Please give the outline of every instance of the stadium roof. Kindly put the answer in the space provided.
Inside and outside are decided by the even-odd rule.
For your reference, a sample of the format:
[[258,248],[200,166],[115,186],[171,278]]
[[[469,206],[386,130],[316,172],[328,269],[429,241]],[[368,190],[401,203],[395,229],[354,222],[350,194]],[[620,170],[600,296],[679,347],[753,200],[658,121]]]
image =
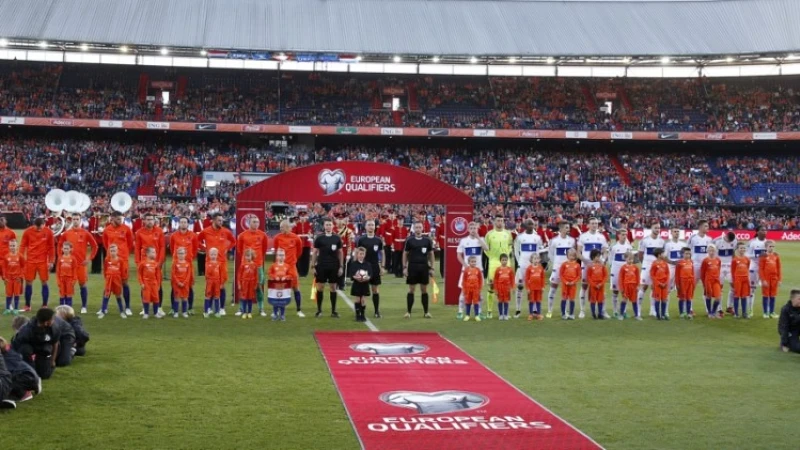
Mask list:
[[800,0],[651,0],[647,1],[579,0],[153,0],[0,0],[0,38],[42,40],[50,42],[141,45],[189,48],[387,54],[532,56],[715,55],[791,52],[800,48]]

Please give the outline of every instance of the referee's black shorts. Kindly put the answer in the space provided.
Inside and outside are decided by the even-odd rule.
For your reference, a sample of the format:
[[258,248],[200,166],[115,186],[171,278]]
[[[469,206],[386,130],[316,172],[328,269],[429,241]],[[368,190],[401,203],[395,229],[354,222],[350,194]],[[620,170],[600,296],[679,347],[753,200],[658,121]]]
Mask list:
[[406,280],[406,285],[414,285],[418,284],[423,285],[428,285],[430,278],[430,268],[426,265],[408,265],[408,276]]
[[382,284],[381,279],[381,271],[380,264],[372,264],[372,268],[373,274],[370,278],[369,283],[369,285],[374,286],[378,286]]
[[315,268],[314,274],[316,282],[319,283],[335,284],[339,282],[339,277],[338,273],[339,267],[332,265],[317,265]]

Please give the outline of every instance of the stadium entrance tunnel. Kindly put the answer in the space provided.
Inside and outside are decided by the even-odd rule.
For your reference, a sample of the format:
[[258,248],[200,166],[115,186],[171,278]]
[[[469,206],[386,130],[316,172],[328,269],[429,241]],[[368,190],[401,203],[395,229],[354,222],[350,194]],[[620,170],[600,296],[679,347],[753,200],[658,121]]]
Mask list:
[[[236,218],[237,229],[246,229],[248,219],[254,216],[264,220],[268,203],[279,201],[294,203],[439,205],[445,207],[445,218],[443,228],[445,245],[443,252],[445,260],[445,305],[458,305],[458,281],[461,267],[455,263],[457,247],[460,239],[468,234],[467,225],[473,218],[474,206],[472,198],[462,191],[429,175],[402,167],[388,164],[354,161],[323,163],[295,169],[275,175],[243,190],[237,196]],[[241,255],[236,255],[237,274]]]

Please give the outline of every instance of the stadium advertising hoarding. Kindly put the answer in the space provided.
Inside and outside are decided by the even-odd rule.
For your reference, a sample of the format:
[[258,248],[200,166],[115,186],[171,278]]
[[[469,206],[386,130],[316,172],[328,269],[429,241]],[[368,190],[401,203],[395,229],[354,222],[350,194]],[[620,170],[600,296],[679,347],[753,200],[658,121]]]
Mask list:
[[[708,231],[708,235],[715,239],[722,236],[725,232],[732,231],[735,235],[737,240],[746,241],[755,238],[756,234],[756,230],[745,230],[741,229],[735,230],[727,230],[713,229]],[[789,230],[774,230],[772,231],[767,231],[766,239],[777,241],[800,241],[800,232]],[[632,230],[634,239],[638,240],[650,234],[650,229],[638,228]],[[685,241],[698,232],[696,230],[681,230],[680,239]],[[663,227],[660,233],[660,237],[664,239],[670,239],[669,229]]]
[[749,132],[715,133],[693,132],[632,132],[496,129],[447,128],[384,128],[376,127],[268,125],[232,123],[155,122],[145,121],[116,121],[81,119],[63,119],[20,117],[0,117],[0,124],[23,126],[29,126],[89,128],[117,128],[135,130],[149,129],[154,130],[189,131],[240,133],[342,135],[426,137],[433,136],[468,138],[536,139],[641,140],[719,141],[790,140],[800,140],[800,132],[753,133]]

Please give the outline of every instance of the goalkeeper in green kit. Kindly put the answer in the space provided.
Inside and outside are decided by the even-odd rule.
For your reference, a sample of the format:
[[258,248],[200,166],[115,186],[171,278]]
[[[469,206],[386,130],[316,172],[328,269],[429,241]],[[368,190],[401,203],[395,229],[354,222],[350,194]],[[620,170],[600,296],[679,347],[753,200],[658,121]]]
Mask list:
[[[510,231],[505,229],[505,219],[501,216],[494,218],[494,228],[487,233],[485,237],[485,241],[488,247],[486,254],[488,258],[488,271],[487,275],[489,284],[489,288],[486,305],[483,310],[491,320],[494,304],[494,291],[493,280],[496,269],[501,266],[500,259],[500,254],[513,255],[513,237]],[[513,261],[509,261],[509,265],[513,266]]]

